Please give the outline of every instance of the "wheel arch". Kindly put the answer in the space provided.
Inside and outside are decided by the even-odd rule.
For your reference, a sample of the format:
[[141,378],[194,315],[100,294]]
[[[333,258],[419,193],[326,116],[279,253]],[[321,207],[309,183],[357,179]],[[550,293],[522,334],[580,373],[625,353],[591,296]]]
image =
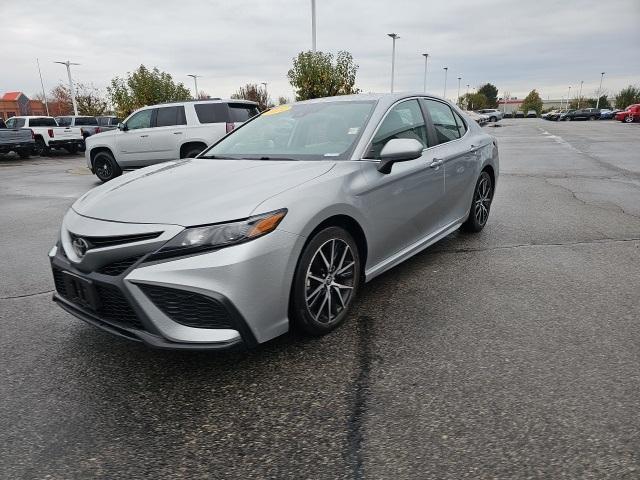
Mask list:
[[189,149],[193,147],[199,147],[201,146],[203,150],[207,148],[207,146],[206,142],[199,140],[189,140],[185,142],[180,146],[179,154],[180,158],[184,158],[184,156]]

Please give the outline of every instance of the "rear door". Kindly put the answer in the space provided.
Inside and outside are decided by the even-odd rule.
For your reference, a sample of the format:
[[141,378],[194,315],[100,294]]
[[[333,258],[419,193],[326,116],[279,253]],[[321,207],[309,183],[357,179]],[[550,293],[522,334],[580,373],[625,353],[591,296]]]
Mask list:
[[425,99],[424,104],[428,117],[429,128],[437,146],[430,150],[434,160],[441,162],[444,170],[444,192],[443,201],[434,217],[435,227],[443,227],[464,217],[469,210],[474,186],[480,146],[471,141],[471,135],[465,121],[447,104],[435,99]]
[[152,121],[152,127],[148,133],[149,154],[153,162],[170,160],[179,158],[179,150],[185,136],[186,124],[186,120],[184,106],[169,106],[154,109]]

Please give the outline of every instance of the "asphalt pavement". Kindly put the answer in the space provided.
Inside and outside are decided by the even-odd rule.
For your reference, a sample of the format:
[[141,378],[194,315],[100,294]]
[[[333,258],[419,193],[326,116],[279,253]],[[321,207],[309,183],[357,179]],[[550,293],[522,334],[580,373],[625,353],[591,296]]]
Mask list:
[[52,281],[46,254],[54,243],[63,214],[76,198],[97,183],[79,155],[28,159],[0,156],[0,247],[3,253],[0,273],[0,479],[163,478],[272,479],[490,479],[551,478],[640,479],[640,125],[615,122],[548,122],[537,119],[513,119],[485,129],[499,139],[501,172],[488,226],[478,235],[456,233],[364,286],[348,323],[327,337],[311,339],[288,334],[247,353],[201,353],[158,351],[108,335],[72,317],[51,302]]

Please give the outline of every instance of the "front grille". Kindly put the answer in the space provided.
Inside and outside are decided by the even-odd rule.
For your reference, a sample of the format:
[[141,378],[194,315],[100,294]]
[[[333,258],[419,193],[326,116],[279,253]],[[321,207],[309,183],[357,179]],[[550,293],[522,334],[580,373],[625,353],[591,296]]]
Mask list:
[[98,273],[113,276],[117,276],[121,274],[127,270],[137,262],[143,255],[139,255],[137,256],[131,257],[120,260],[104,266],[98,269]]
[[152,300],[154,304],[170,318],[176,322],[188,326],[198,328],[235,328],[229,313],[222,303],[212,298],[192,292],[147,284],[139,286],[146,295]]
[[[106,284],[93,283],[96,291],[100,306],[94,313],[98,318],[117,323],[123,326],[143,330],[145,329],[142,323],[132,307],[127,300],[122,292],[116,287]],[[60,295],[73,303],[73,299],[69,297],[65,283],[62,271],[57,268],[53,268],[53,273],[56,290]],[[77,305],[82,308],[87,308],[82,305]]]
[[95,236],[82,236],[70,232],[70,236],[72,241],[76,238],[81,237],[89,243],[90,248],[102,248],[147,240],[159,237],[164,232],[154,232],[141,234],[117,236],[107,236],[101,237]]

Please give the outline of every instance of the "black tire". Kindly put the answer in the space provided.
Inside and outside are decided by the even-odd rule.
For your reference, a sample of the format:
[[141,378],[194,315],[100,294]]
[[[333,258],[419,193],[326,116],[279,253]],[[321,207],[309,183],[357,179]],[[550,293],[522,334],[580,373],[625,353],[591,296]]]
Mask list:
[[493,184],[491,177],[487,171],[482,171],[475,185],[473,198],[468,217],[461,227],[464,231],[475,233],[480,232],[485,226],[489,217],[490,209],[494,191]]
[[110,152],[106,151],[100,151],[94,155],[93,162],[92,162],[95,175],[103,182],[106,182],[122,174],[122,170],[121,169]]
[[41,156],[46,156],[50,154],[50,148],[46,145],[44,141],[41,137],[37,137],[35,141],[35,142],[34,154]]
[[64,148],[66,149],[69,154],[74,155],[78,153],[78,146],[76,145],[72,145]]
[[182,158],[194,158],[200,153],[204,150],[204,148],[198,147],[189,147],[181,157]]
[[[293,326],[309,335],[318,336],[326,334],[338,327],[346,318],[358,290],[361,279],[361,266],[358,248],[352,236],[342,228],[333,226],[322,230],[312,237],[303,250],[297,265],[292,286],[290,316]],[[330,262],[329,269],[326,262]]]
[[31,154],[31,150],[29,149],[18,149],[16,152],[21,159],[27,159],[29,158]]
[[490,119],[491,122],[497,122],[497,117],[493,116],[491,116]]

